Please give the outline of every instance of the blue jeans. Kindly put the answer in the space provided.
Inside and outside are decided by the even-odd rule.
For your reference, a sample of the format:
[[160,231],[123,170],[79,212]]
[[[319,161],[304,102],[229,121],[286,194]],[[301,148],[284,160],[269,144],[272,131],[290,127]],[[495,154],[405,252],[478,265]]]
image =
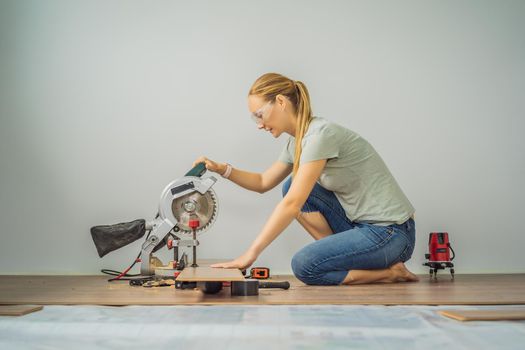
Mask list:
[[[316,183],[301,211],[306,212],[319,212],[324,216],[332,230],[333,234],[308,244],[294,255],[291,263],[293,272],[298,279],[309,285],[338,285],[342,283],[350,270],[384,269],[398,262],[404,262],[410,259],[415,245],[415,224],[413,219],[409,219],[405,223],[382,226],[365,223],[353,222],[347,217],[343,208],[334,193]],[[288,192],[291,184],[291,176],[284,182],[282,190],[283,196]]]

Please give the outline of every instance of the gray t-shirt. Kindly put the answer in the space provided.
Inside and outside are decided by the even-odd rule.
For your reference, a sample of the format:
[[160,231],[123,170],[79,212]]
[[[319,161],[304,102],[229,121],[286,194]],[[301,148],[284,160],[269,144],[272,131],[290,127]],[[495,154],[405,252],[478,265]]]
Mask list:
[[[302,141],[301,163],[323,159],[327,159],[326,165],[318,181],[321,186],[333,192],[343,207],[348,218],[354,222],[365,222],[384,226],[396,223],[401,224],[411,217],[415,210],[388,169],[383,160],[375,150],[366,140],[356,133],[344,127],[320,117],[313,117],[309,127]],[[278,159],[285,163],[293,164],[295,145],[295,137],[289,137],[288,141]]]

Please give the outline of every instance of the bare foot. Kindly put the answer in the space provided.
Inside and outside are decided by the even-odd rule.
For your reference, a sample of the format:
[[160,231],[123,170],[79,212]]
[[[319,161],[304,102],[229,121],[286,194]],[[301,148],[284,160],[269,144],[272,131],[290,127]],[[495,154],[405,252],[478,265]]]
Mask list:
[[405,266],[403,262],[399,262],[389,267],[393,274],[393,282],[415,282],[419,281],[419,278],[414,274],[408,270]]

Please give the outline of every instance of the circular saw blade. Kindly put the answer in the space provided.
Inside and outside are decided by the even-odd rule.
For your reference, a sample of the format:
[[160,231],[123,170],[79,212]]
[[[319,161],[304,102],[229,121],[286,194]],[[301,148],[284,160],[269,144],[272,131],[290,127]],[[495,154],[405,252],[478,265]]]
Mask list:
[[192,230],[189,226],[189,220],[193,217],[198,219],[200,224],[196,231],[197,233],[201,233],[209,228],[216,218],[218,205],[215,193],[212,189],[210,189],[203,194],[196,191],[174,199],[172,203],[172,211],[174,216],[178,222],[179,232],[185,234],[191,234]]

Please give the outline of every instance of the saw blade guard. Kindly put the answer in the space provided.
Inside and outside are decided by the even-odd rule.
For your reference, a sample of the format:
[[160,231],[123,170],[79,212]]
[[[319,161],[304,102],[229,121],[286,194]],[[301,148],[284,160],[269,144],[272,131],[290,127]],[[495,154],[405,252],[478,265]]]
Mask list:
[[193,233],[189,223],[190,219],[198,219],[200,224],[196,231],[198,235],[206,231],[215,221],[218,214],[218,201],[215,192],[211,187],[216,183],[217,179],[212,176],[206,178],[191,176],[187,176],[169,183],[162,193],[159,210],[161,217],[175,228],[174,234],[181,238],[185,238]]

